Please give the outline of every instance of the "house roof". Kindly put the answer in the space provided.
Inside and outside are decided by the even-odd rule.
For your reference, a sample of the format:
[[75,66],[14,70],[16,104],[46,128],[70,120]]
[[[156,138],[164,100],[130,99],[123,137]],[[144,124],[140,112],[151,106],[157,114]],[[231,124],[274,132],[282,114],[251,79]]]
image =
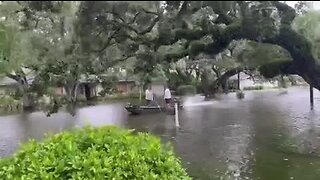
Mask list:
[[5,77],[0,78],[0,86],[8,85],[12,85],[18,83],[16,81],[12,79],[5,76]]
[[[6,76],[5,77],[1,77],[0,80],[0,86],[14,85],[17,84],[17,80],[16,82],[15,80],[10,78]],[[27,80],[30,85],[32,83],[34,79],[31,77],[27,77]]]

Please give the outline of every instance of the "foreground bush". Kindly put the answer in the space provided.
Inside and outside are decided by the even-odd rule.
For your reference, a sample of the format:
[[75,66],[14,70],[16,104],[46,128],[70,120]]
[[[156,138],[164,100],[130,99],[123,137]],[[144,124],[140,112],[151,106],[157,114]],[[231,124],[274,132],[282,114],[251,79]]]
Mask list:
[[12,158],[0,160],[0,179],[116,179],[114,180],[126,179],[130,180],[137,179],[159,179],[163,180],[186,179],[190,179],[183,168],[181,167],[180,162],[174,155],[171,149],[167,146],[162,146],[159,139],[150,135],[141,133],[135,135],[131,132],[126,130],[122,130],[115,127],[91,128],[88,127],[83,129],[70,132],[64,132],[50,137],[39,143],[32,141],[24,145]]

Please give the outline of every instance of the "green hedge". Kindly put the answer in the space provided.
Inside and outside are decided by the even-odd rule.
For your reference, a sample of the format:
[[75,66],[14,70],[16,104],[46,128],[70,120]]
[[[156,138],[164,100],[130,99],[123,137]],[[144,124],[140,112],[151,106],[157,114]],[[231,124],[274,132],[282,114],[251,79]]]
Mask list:
[[238,91],[237,90],[236,95],[238,99],[243,99],[245,96],[244,92],[240,91]]
[[115,127],[105,127],[99,128],[85,127],[87,128],[60,133],[47,138],[41,142],[32,141],[22,146],[20,150],[12,157],[0,160],[0,179],[118,179],[116,180],[125,179],[131,180],[136,179],[148,179],[146,180],[157,179],[169,180],[178,179],[191,179],[180,165],[180,161],[174,155],[172,149],[168,146],[161,145],[160,139],[142,132],[134,135],[132,131],[123,130]]
[[244,87],[243,90],[262,90],[265,88],[263,86],[260,85],[256,86]]
[[181,85],[183,86],[179,86],[177,89],[177,90],[178,95],[185,95],[192,94],[196,94],[196,87],[195,87],[191,85]]

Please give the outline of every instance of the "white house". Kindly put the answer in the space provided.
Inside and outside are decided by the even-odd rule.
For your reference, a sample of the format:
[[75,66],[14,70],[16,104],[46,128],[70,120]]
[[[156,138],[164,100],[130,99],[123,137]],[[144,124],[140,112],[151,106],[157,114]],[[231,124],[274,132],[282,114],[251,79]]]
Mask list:
[[[255,81],[248,75],[242,72],[240,74],[240,89],[243,90],[245,88],[253,87],[258,86],[263,86],[265,88],[271,88],[279,86],[277,81],[271,82]],[[235,75],[230,77],[229,79],[232,83],[237,85],[238,76],[237,74]],[[237,88],[236,86],[235,88]]]

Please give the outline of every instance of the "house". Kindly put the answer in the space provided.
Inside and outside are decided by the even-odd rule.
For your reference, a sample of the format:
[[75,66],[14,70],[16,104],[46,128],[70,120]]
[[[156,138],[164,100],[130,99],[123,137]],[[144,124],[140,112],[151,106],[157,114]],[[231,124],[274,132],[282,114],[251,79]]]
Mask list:
[[[11,95],[16,92],[19,87],[18,88],[18,83],[17,81],[6,76],[0,78],[0,94],[3,95]],[[27,80],[29,84],[32,84],[33,80],[33,78],[29,77],[27,77]]]
[[[80,81],[77,87],[76,91],[77,99],[82,100],[89,99],[98,96],[98,94],[102,89],[101,85],[99,81],[96,77],[90,76],[88,77],[83,77],[78,81]],[[65,87],[61,86],[57,87],[55,87],[54,90],[55,95],[61,96],[66,95],[67,91],[66,93]]]
[[7,95],[11,93],[14,93],[17,88],[17,82],[14,80],[5,76],[5,77],[0,78],[0,94],[3,95]]
[[[89,99],[93,97],[98,96],[98,94],[102,89],[101,85],[97,83],[85,82],[80,82],[80,83],[77,88],[77,92],[76,92],[78,100],[79,99]],[[54,90],[54,94],[58,96],[63,96],[67,94],[65,87],[59,86],[61,87],[55,87]]]
[[228,81],[228,88],[232,90],[236,90],[241,89],[243,90],[246,87],[250,87],[254,86],[254,82],[250,76],[242,72],[241,71],[239,75],[240,81],[240,89],[238,86],[238,74],[235,75],[230,77]]
[[[94,97],[99,96],[99,91],[100,93],[103,89],[99,79],[96,76],[92,75],[90,76],[82,76],[79,81],[81,81],[80,82],[77,88],[77,98],[81,100],[82,99],[89,99]],[[5,76],[1,78],[0,79],[0,94],[6,94],[14,93],[18,87],[17,81],[14,80]],[[126,79],[128,80],[119,80],[116,85],[116,90],[117,88],[118,92],[125,93],[129,93],[135,90],[136,86],[136,82],[134,80],[130,80]],[[56,86],[58,87],[53,87],[53,93],[58,96],[63,96],[67,94],[65,87],[61,86]],[[28,83],[32,85],[33,79],[32,77],[28,77]]]
[[[101,84],[98,80],[94,81],[90,80],[83,80],[85,79],[81,80],[79,86],[78,84],[77,93],[77,98],[81,100],[88,99],[99,96],[99,94],[103,89],[103,88]],[[116,85],[116,88],[118,92],[123,93],[129,93],[135,90],[136,86],[136,82],[133,80],[119,80]],[[55,94],[61,96],[66,94],[65,88],[63,87],[56,87],[55,90]]]
[[[267,88],[273,88],[278,86],[278,81],[276,80],[272,82],[270,81],[264,81],[260,79],[255,79],[255,81],[248,75],[242,72],[240,72],[240,89],[242,90],[248,88],[256,87],[257,86],[261,86]],[[234,90],[238,90],[238,74],[235,75],[230,77],[228,81],[228,88]]]

